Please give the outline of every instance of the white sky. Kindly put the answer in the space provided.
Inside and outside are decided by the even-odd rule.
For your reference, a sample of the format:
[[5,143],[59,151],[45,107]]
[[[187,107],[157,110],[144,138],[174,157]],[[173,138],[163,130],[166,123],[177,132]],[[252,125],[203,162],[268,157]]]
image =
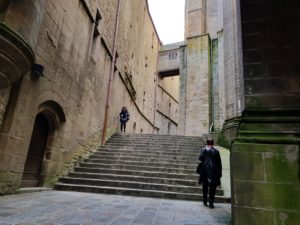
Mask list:
[[185,0],[148,0],[150,12],[151,14],[160,38],[163,44],[167,44],[182,41],[184,40],[184,8]]

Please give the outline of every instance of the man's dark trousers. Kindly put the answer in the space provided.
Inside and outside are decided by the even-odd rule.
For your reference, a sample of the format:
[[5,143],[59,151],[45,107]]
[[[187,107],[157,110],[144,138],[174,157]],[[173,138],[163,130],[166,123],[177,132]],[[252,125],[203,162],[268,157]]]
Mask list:
[[208,190],[209,188],[209,202],[210,206],[213,206],[216,190],[216,186],[217,187],[213,182],[204,181],[202,185],[203,191],[203,201],[206,206],[207,204],[207,200]]

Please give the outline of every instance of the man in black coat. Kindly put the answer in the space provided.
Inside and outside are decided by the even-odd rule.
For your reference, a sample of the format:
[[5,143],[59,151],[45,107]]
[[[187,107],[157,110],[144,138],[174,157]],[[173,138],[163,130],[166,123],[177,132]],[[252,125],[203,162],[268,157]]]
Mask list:
[[222,176],[222,165],[220,155],[218,150],[213,147],[214,143],[213,139],[208,139],[207,141],[207,145],[201,151],[201,155],[200,153],[199,159],[201,162],[201,167],[199,181],[200,185],[202,182],[203,192],[203,202],[205,206],[207,206],[207,202],[208,188],[209,190],[209,206],[210,208],[214,208],[214,200],[217,186],[221,185],[221,183],[220,179]]

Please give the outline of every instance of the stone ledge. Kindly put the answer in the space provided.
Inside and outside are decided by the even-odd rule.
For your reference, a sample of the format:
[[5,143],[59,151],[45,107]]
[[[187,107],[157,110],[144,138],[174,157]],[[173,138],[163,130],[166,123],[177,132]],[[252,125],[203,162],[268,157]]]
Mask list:
[[34,187],[32,188],[20,188],[18,191],[19,194],[29,193],[38,192],[46,191],[50,191],[52,190],[51,188],[41,187]]

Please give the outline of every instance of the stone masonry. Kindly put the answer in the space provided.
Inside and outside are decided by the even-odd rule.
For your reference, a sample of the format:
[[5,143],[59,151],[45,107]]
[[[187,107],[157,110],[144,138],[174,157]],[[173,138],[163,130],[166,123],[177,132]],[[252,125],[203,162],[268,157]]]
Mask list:
[[[5,1],[0,3],[1,45],[12,45],[8,41],[17,39],[22,44],[16,44],[14,52],[4,49],[3,55],[8,56],[13,63],[21,59],[28,64],[14,63],[22,66],[18,77],[12,78],[10,71],[2,71],[6,66],[1,66],[0,75],[5,74],[5,80],[9,87],[2,87],[0,91],[0,193],[14,192],[20,187],[31,144],[37,115],[42,115],[48,128],[43,128],[47,133],[43,149],[45,156],[37,168],[26,168],[35,171],[39,174],[37,178],[39,185],[51,186],[65,170],[71,168],[72,163],[85,156],[93,146],[99,145],[102,134],[107,137],[119,130],[118,116],[122,106],[128,106],[131,118],[127,125],[127,132],[146,133],[158,132],[154,124],[155,114],[155,103],[157,75],[157,58],[160,42],[148,10],[147,1],[120,1],[118,15],[117,10],[119,1],[115,0],[92,1],[94,0],[58,1],[29,0],[25,5],[19,5],[18,1]],[[31,70],[34,63],[41,65],[45,68],[41,77]],[[103,129],[106,108],[107,110],[107,130]],[[115,37],[116,62],[112,63],[114,44]],[[21,50],[26,52],[20,56],[26,55],[24,60],[16,54]],[[10,61],[0,58],[1,65]],[[110,79],[112,87],[108,93],[108,85]],[[105,103],[109,92],[108,105]]]

